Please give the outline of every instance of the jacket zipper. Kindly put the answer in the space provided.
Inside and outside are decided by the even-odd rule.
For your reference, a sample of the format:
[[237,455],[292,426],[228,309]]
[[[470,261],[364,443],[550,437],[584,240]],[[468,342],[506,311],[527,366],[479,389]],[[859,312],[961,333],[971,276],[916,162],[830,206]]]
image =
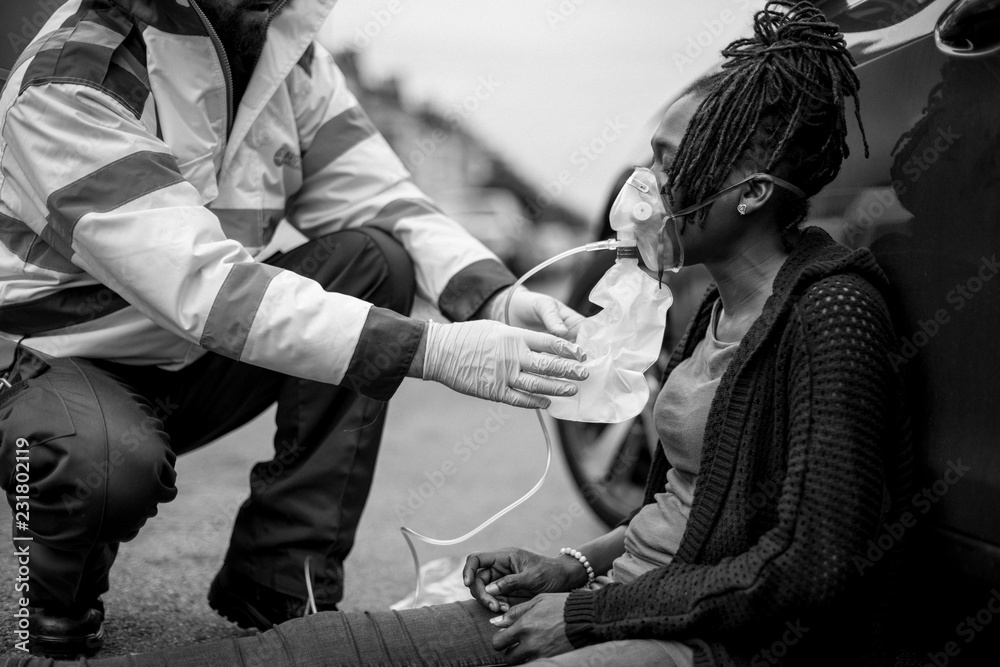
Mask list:
[[219,56],[223,69],[226,87],[227,127],[226,133],[227,139],[232,129],[234,121],[233,104],[233,86],[231,69],[227,55],[219,37],[217,33],[204,13],[195,0],[190,0],[190,3],[207,29]]
[[[290,0],[280,0],[278,4],[269,12],[265,28],[265,35],[268,30],[275,17]],[[250,71],[251,77],[255,70],[261,53],[258,53],[249,71]]]
[[287,4],[289,0],[280,0],[278,4],[269,12],[268,18],[265,29],[265,33],[277,14],[283,9],[283,7]]

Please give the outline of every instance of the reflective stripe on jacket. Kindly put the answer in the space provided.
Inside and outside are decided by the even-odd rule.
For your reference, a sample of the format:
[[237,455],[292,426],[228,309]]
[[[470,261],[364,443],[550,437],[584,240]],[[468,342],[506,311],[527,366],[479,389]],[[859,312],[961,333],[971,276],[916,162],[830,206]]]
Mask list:
[[[310,238],[351,227],[374,224],[392,233],[414,258],[418,292],[454,319],[467,319],[492,292],[514,281],[495,256],[443,213],[411,182],[409,173],[361,109],[329,53],[313,40],[336,0],[295,0],[271,22],[266,44],[238,109],[234,111],[221,48],[196,4],[187,0],[72,0],[57,10],[13,67],[0,101],[0,332],[52,356],[83,356],[180,369],[208,350],[285,373],[336,384],[350,378],[352,358],[360,343],[365,350],[421,324],[396,316],[370,317],[371,304],[345,295],[325,292],[315,281],[254,261],[283,217]],[[386,377],[399,376],[399,368],[388,368]]]

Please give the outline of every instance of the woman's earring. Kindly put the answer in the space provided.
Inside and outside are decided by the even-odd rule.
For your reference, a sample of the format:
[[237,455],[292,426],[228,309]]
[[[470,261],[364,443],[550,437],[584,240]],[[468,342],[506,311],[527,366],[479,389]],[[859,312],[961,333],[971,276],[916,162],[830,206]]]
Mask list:
[[740,215],[745,215],[747,207],[745,203],[742,203],[738,205],[737,209]]

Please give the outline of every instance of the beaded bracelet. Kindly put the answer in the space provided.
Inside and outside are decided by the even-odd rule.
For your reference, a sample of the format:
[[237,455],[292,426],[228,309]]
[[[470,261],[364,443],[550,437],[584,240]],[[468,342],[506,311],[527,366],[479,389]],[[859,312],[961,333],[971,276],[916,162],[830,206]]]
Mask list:
[[588,578],[587,585],[594,583],[595,579],[595,574],[587,558],[579,551],[572,548],[565,547],[560,550],[560,555],[567,555],[572,557],[579,561],[583,565],[586,570]]

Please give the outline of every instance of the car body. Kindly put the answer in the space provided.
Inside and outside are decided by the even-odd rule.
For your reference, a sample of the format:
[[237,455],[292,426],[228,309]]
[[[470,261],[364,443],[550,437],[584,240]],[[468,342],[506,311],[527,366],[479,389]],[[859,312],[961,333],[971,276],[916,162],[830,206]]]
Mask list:
[[968,575],[1000,584],[1000,518],[994,509],[1000,500],[1000,410],[995,409],[1000,390],[1000,347],[992,342],[1000,322],[1000,125],[1000,2],[939,0],[932,2],[831,2],[827,12],[841,26],[858,66],[861,87],[861,115],[867,131],[871,157],[864,159],[859,132],[850,133],[851,153],[837,178],[813,201],[814,220],[848,246],[869,246],[888,275],[899,298],[897,318],[901,350],[892,363],[905,375],[910,391],[921,487],[931,491],[914,502],[914,512],[928,517],[937,534],[936,541],[952,567]]

